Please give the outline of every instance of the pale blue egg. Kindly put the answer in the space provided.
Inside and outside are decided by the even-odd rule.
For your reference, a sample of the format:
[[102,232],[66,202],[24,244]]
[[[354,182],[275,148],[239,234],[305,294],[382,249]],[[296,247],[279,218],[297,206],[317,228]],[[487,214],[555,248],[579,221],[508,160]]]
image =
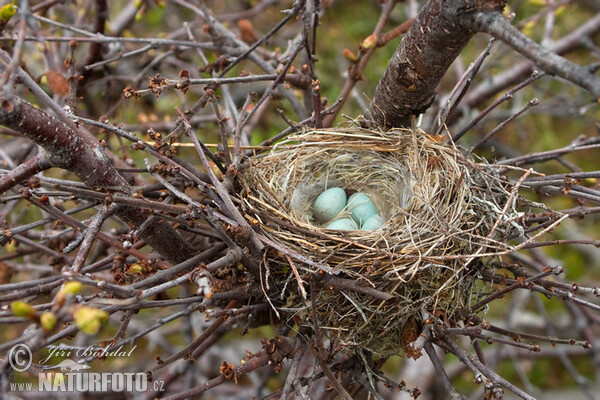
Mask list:
[[345,191],[341,188],[335,187],[326,190],[318,196],[313,205],[313,214],[317,222],[323,223],[332,219],[338,215],[343,210],[346,205],[347,197]]
[[365,193],[357,192],[348,198],[347,208],[350,212],[352,217],[357,224],[362,225],[370,217],[378,213],[378,212],[374,204]]
[[358,228],[355,222],[350,218],[343,218],[332,221],[326,228],[326,229],[347,230],[357,230]]
[[375,214],[367,219],[363,224],[361,228],[363,230],[375,230],[381,227],[384,223],[385,222],[382,217],[381,217],[377,214]]

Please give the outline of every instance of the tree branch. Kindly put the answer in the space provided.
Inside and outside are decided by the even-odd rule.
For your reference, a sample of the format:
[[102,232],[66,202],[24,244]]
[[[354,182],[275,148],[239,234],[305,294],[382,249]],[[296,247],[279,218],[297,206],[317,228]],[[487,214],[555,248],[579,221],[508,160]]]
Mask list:
[[[440,81],[450,66],[475,33],[460,24],[461,19],[473,11],[467,1],[452,1],[430,0],[421,11],[402,42],[395,52],[385,73],[377,86],[366,118],[382,128],[410,127],[412,116],[421,114],[430,106],[435,97],[435,91]],[[481,9],[489,9],[502,10],[505,1],[487,0],[476,5]]]
[[[479,86],[466,95],[461,103],[462,107],[472,108],[482,103],[487,99],[527,78],[531,74],[534,64],[528,60],[515,65],[509,69],[486,79],[486,83]],[[560,55],[567,53],[583,45],[582,39],[592,37],[600,32],[600,13],[548,47],[553,52]],[[450,113],[446,123],[450,124],[457,119],[462,111],[460,106]]]
[[430,0],[421,11],[412,25],[408,33],[395,52],[389,65],[377,88],[366,118],[376,125],[383,128],[410,127],[412,116],[423,113],[433,102],[439,82],[449,67],[476,32],[461,24],[462,19],[477,11],[502,10],[505,1],[497,0],[485,0],[477,3],[475,10],[468,0],[454,1]]
[[50,163],[45,158],[39,154],[27,160],[12,170],[8,171],[0,177],[0,193],[2,193],[14,186],[28,179],[38,173],[51,167]]
[[556,75],[576,84],[592,93],[596,100],[600,100],[600,79],[595,76],[592,69],[576,65],[530,39],[510,24],[501,14],[505,1],[501,0],[484,0],[473,2],[467,0],[455,1],[430,0],[421,11],[404,40],[396,50],[388,67],[376,90],[366,119],[382,128],[411,127],[411,118],[424,112],[433,102],[439,82],[451,64],[476,32],[485,32],[504,42],[532,61],[545,72]]
[[596,101],[600,101],[600,80],[590,68],[582,67],[560,56],[537,43],[518,30],[505,19],[500,12],[479,12],[474,14],[471,19],[465,17],[465,26],[476,31],[488,33],[510,46],[515,50],[534,62],[539,68],[546,72],[563,78],[587,90],[595,97]]
[[[77,133],[63,123],[19,98],[8,98],[0,95],[0,124],[19,132],[32,140],[43,148],[44,156],[50,165],[69,170],[74,173],[90,187],[131,194],[133,190],[122,176],[115,169],[109,157],[105,155],[100,144],[93,148]],[[192,256],[196,251],[193,247],[183,240],[175,230],[165,222],[157,220],[149,225],[140,235],[145,241],[167,259],[173,262],[180,262]],[[125,206],[118,209],[116,213],[125,221],[139,227],[147,218],[141,210]]]

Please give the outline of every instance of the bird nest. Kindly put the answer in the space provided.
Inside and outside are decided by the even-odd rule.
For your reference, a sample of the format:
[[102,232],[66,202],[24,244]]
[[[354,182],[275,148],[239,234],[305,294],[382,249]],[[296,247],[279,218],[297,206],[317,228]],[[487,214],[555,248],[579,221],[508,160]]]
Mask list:
[[[505,242],[518,228],[514,195],[492,166],[472,161],[452,145],[443,144],[421,131],[399,130],[385,132],[351,128],[347,129],[305,131],[273,146],[270,152],[253,158],[251,165],[242,175],[241,203],[246,218],[255,225],[266,242],[271,244],[262,264],[263,286],[273,306],[299,324],[311,326],[342,345],[358,346],[379,354],[392,354],[401,350],[420,333],[420,326],[427,317],[438,317],[452,325],[458,318],[458,311],[467,307],[474,299],[474,284],[478,270],[489,265],[494,253],[508,251]],[[313,206],[320,193],[331,187],[343,188],[348,195],[357,192],[366,193],[375,205],[385,224],[373,230],[327,230],[327,224],[315,219]],[[309,278],[322,281],[321,285],[308,285]],[[344,209],[336,218],[346,217],[350,210]]]

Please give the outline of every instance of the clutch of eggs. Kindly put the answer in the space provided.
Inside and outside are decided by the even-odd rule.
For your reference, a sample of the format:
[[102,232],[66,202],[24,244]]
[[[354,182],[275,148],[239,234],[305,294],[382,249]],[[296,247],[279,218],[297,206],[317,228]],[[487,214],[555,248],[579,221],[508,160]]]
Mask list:
[[[355,193],[348,198],[344,189],[337,187],[333,187],[322,192],[315,200],[313,206],[313,216],[317,222],[323,224],[331,220],[325,229],[346,230],[376,230],[384,224],[383,218],[379,214],[377,209],[367,194],[360,192]],[[336,219],[343,211],[348,211],[350,218],[346,216]]]

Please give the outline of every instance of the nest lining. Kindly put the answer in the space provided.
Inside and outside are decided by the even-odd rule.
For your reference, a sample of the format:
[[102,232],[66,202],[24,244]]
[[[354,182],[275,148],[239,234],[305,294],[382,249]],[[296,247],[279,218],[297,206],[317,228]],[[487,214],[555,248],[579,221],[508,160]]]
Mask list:
[[[320,326],[333,339],[383,354],[397,353],[403,347],[402,333],[407,322],[422,321],[422,312],[439,315],[451,321],[457,311],[471,302],[476,267],[485,264],[476,254],[507,250],[503,240],[513,232],[517,215],[507,186],[498,178],[495,169],[485,164],[477,164],[463,156],[457,148],[436,142],[421,131],[397,130],[384,133],[357,128],[307,131],[274,146],[270,153],[255,158],[244,176],[246,191],[241,198],[247,218],[259,220],[261,233],[278,244],[321,265],[325,264],[344,277],[394,297],[387,302],[353,290],[322,290],[313,292],[313,298],[302,299],[292,275],[289,256],[270,251],[265,261],[271,280],[272,299],[286,302],[286,307],[298,310],[316,308]],[[360,191],[368,194],[386,222],[380,229],[373,231],[334,231],[325,229],[313,220],[311,207],[316,197],[324,190],[335,186],[343,187],[349,194]],[[295,267],[310,274],[319,272],[315,264],[296,262]]]

